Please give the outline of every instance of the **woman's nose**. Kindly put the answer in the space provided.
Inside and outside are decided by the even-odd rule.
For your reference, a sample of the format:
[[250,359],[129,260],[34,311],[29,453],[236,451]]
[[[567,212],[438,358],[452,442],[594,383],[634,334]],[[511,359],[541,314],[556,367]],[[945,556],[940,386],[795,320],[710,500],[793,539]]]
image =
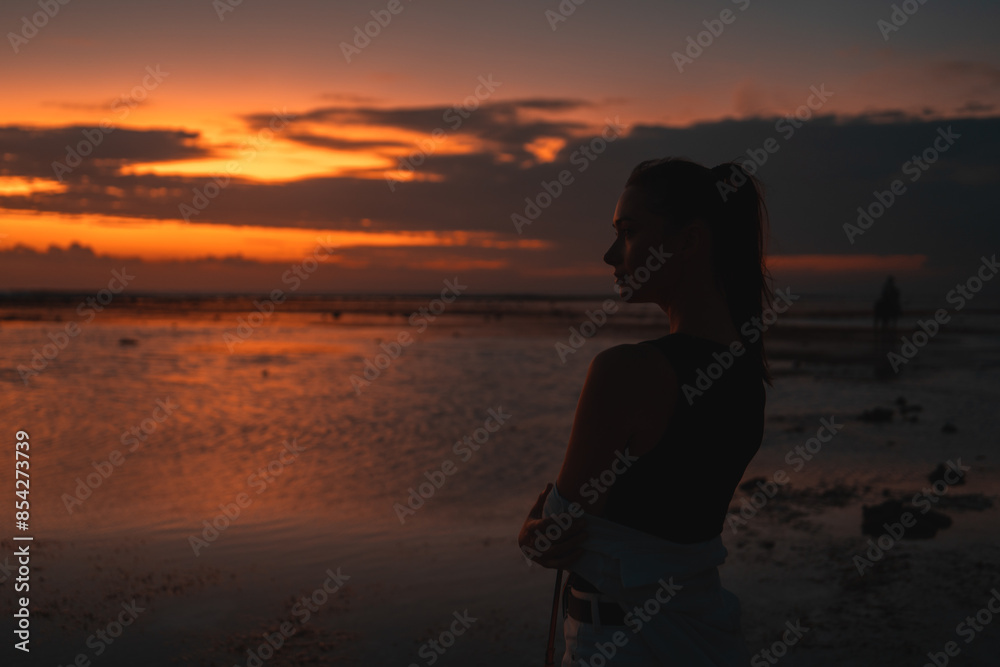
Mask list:
[[608,264],[612,266],[616,266],[617,262],[616,261],[619,255],[617,246],[617,242],[614,242],[609,248],[604,255],[603,260]]

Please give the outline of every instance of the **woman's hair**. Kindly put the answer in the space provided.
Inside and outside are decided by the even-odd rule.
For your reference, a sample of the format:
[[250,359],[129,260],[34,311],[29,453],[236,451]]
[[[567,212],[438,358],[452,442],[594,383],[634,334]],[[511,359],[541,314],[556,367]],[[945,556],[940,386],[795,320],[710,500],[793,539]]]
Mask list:
[[733,323],[743,336],[744,327],[752,327],[758,331],[754,343],[743,343],[759,362],[762,380],[773,386],[763,342],[762,332],[752,322],[759,322],[764,308],[772,308],[773,294],[765,258],[767,235],[767,214],[762,185],[738,162],[727,162],[710,169],[684,158],[663,158],[644,161],[634,167],[624,187],[639,187],[651,200],[654,213],[662,215],[668,224],[685,225],[697,219],[706,220],[711,231],[714,271],[717,283],[724,289]]

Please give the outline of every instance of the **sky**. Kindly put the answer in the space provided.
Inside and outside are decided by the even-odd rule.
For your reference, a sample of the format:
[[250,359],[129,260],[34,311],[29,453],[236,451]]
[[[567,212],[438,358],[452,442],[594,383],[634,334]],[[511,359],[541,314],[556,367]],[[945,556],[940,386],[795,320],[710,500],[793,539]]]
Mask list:
[[[832,293],[876,294],[886,275],[893,274],[903,289],[944,294],[995,252],[1000,241],[994,193],[1000,180],[1000,53],[996,40],[1000,5],[986,0],[814,3],[748,0],[692,3],[525,0],[499,2],[187,0],[142,3],[106,0],[6,0],[0,8],[0,221],[0,290],[85,290],[103,287],[124,266],[135,292],[271,292],[291,266],[316,268],[295,288],[304,293],[431,293],[456,276],[474,293],[612,294],[612,271],[601,259],[613,238],[612,215],[630,169],[644,159],[680,155],[708,165],[754,157],[770,210],[769,264],[777,286]],[[895,181],[899,195],[860,233],[855,234],[860,207],[875,214]],[[543,205],[529,224],[518,224],[533,202]],[[561,174],[567,183],[548,200]]]

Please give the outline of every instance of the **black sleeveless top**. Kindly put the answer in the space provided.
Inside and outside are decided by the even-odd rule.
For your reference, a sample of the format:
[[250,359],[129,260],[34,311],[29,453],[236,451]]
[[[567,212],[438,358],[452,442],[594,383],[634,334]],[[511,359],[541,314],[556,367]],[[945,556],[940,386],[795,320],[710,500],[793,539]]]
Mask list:
[[747,346],[739,357],[732,354],[728,345],[683,333],[675,333],[646,342],[657,347],[671,362],[679,383],[673,415],[661,440],[618,477],[608,491],[604,515],[608,519],[674,542],[689,543],[705,541],[721,533],[732,497],[750,461],[759,449],[763,437],[765,392],[759,364]]
[[[732,355],[732,366],[723,368],[731,352],[728,345],[679,332],[645,342],[655,346],[670,360],[678,380],[678,390],[673,414],[661,440],[618,477],[606,493],[605,518],[674,542],[689,543],[705,541],[721,533],[732,497],[750,461],[759,449],[763,434],[766,395],[759,365],[748,347],[740,356]],[[580,591],[599,592],[592,584],[571,570],[567,584]]]

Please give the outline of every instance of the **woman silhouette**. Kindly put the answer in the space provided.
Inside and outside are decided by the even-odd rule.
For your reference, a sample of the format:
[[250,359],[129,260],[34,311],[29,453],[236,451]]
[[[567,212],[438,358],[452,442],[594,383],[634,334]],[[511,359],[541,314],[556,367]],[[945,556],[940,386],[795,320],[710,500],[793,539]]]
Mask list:
[[727,556],[720,537],[733,493],[762,441],[766,384],[771,383],[759,319],[773,298],[764,257],[767,217],[759,183],[739,164],[729,162],[710,169],[685,159],[667,158],[639,163],[628,178],[614,214],[615,240],[603,258],[613,269],[622,299],[629,303],[656,302],[669,316],[669,333],[657,339],[611,347],[594,356],[579,400],[567,451],[555,484],[542,491],[518,535],[523,554],[546,567],[571,570],[563,595],[565,650],[562,666],[590,665],[597,654],[616,665],[747,665],[750,659],[740,628],[738,599],[722,587],[717,569]]

